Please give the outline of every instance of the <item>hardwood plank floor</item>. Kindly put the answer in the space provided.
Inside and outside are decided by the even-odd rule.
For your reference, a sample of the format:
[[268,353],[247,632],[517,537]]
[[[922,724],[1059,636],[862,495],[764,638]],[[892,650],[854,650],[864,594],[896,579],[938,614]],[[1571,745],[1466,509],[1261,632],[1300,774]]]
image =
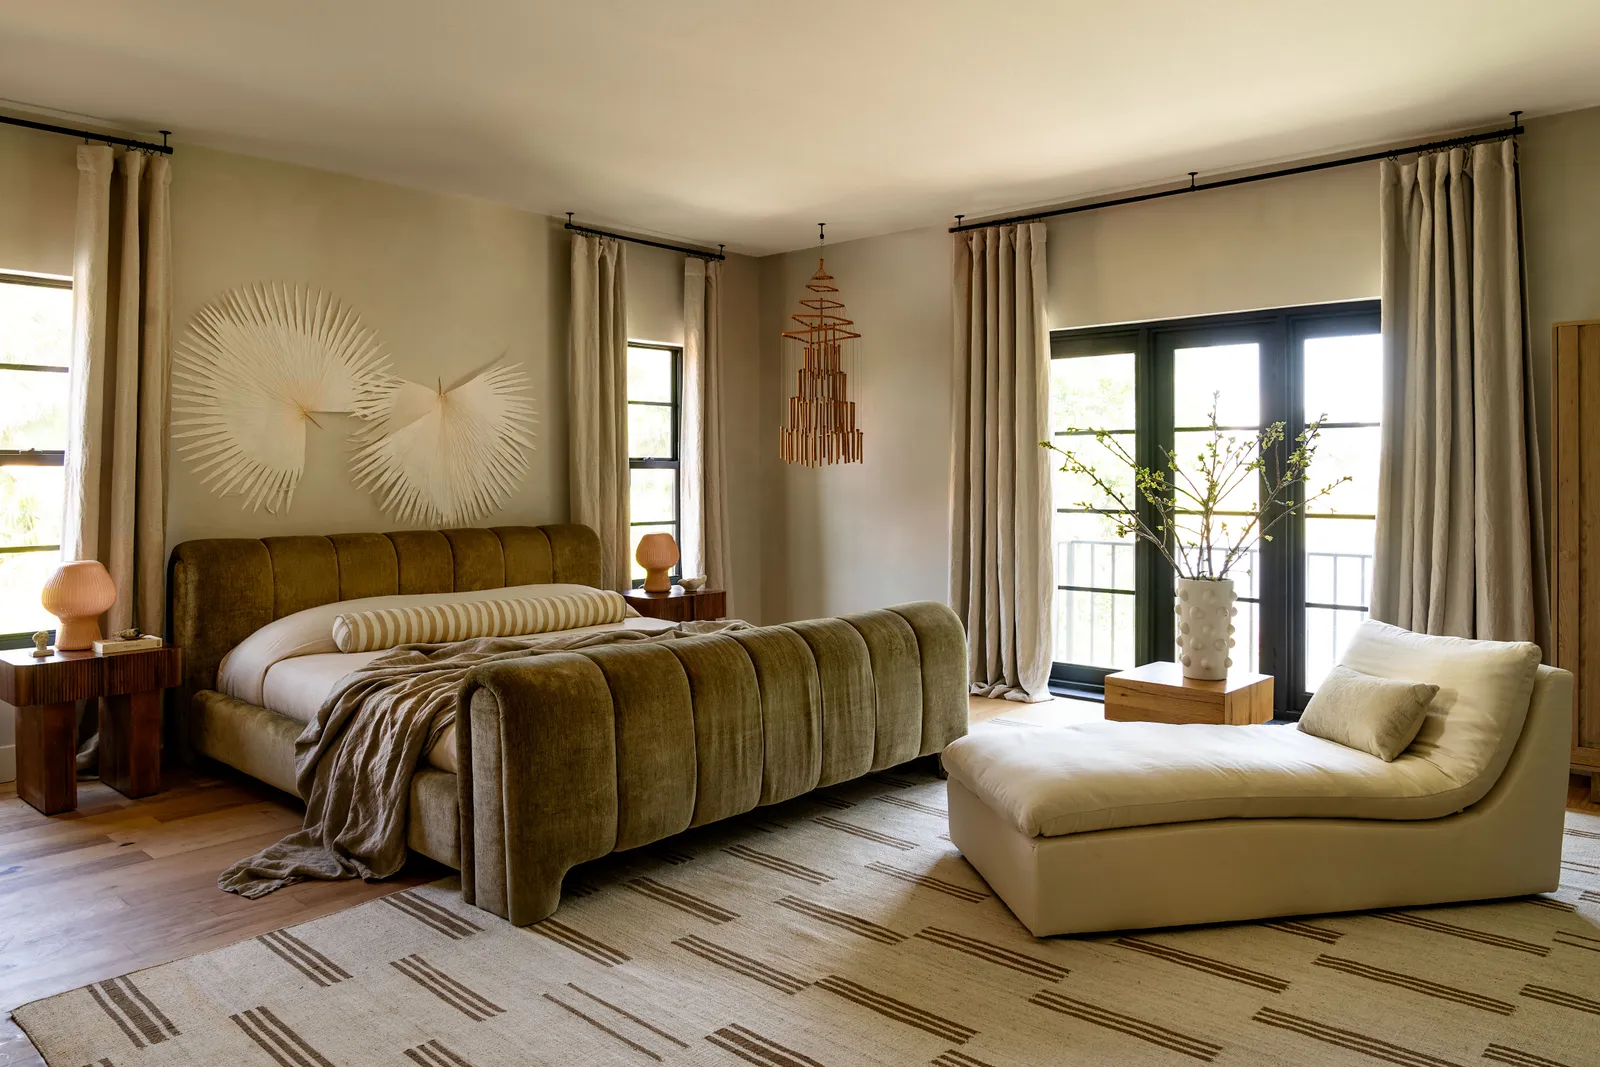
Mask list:
[[[193,955],[314,918],[444,876],[449,870],[420,858],[398,878],[374,885],[357,881],[302,883],[253,902],[216,890],[215,878],[228,864],[276,840],[301,823],[301,808],[295,799],[247,779],[169,772],[164,792],[133,801],[95,781],[80,782],[80,807],[74,812],[46,818],[17,798],[13,785],[0,785],[0,1016],[0,1067],[43,1067],[43,1061],[8,1015],[23,1003],[153,965]],[[970,715],[975,722],[1001,718],[1044,725],[1100,719],[1100,704],[1060,699],[1033,705],[973,697]],[[1591,800],[1588,778],[1571,778],[1568,808],[1600,814],[1600,804]]]
[[13,784],[0,785],[0,1057],[0,1067],[43,1067],[43,1061],[8,1015],[18,1005],[138,969],[193,955],[323,915],[447,875],[448,869],[419,858],[398,878],[374,885],[358,881],[302,883],[253,902],[216,889],[220,870],[299,827],[303,813],[295,799],[247,779],[168,772],[165,791],[143,800],[131,800],[96,781],[80,781],[78,810],[46,818],[17,798]]

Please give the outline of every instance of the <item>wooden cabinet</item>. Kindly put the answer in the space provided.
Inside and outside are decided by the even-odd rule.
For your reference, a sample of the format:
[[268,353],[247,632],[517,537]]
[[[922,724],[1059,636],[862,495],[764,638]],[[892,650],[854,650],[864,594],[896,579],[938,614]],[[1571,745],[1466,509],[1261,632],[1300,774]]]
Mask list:
[[1552,383],[1552,488],[1553,549],[1552,560],[1554,664],[1573,673],[1575,680],[1572,771],[1592,775],[1592,792],[1600,796],[1600,320],[1557,324],[1554,329]]

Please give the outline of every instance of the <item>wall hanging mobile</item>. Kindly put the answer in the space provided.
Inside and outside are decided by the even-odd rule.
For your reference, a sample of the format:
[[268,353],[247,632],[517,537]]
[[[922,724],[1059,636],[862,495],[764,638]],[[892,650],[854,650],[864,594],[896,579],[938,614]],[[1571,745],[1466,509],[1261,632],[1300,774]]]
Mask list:
[[383,347],[357,314],[328,292],[299,285],[255,284],[228,291],[198,311],[176,347],[173,438],[209,488],[220,495],[242,494],[245,507],[277,512],[288,508],[304,469],[307,421],[316,426],[314,412],[353,412],[361,395],[387,378]]
[[358,439],[362,443],[351,463],[356,482],[379,498],[379,507],[406,523],[433,526],[465,525],[496,509],[521,481],[529,465],[525,450],[535,447],[536,413],[526,391],[529,380],[519,365],[494,365],[451,389],[435,388],[394,377],[357,399],[356,415],[372,424]]
[[[785,368],[795,371],[795,392],[788,401],[785,425],[780,430],[780,457],[787,463],[815,467],[825,464],[862,462],[863,432],[856,428],[856,403],[849,398],[847,366],[854,368],[855,343],[862,335],[850,329],[854,322],[841,314],[846,306],[831,295],[840,292],[819,256],[819,268],[805,287],[816,296],[799,302],[803,310],[790,316],[801,328],[783,332]],[[819,247],[824,239],[823,224],[819,223]]]

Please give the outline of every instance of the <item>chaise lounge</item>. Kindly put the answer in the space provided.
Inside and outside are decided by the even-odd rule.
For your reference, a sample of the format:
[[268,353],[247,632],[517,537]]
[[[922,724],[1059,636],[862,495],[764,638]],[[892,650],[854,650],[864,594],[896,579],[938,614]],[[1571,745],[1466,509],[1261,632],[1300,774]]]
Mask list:
[[1571,718],[1572,676],[1540,664],[1537,645],[1422,636],[1370,621],[1357,633],[1342,663],[1366,675],[1439,685],[1414,742],[1392,761],[1282,725],[1221,726],[1099,722],[1057,729],[991,731],[957,740],[945,751],[951,839],[1035,936],[1208,923],[1516,896],[1554,890],[1558,886]]

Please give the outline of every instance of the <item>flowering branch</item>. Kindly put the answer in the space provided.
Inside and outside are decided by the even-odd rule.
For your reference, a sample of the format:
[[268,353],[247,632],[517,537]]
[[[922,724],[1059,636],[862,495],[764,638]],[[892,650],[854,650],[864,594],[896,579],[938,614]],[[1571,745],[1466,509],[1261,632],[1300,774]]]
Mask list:
[[[1078,502],[1074,506],[1113,517],[1119,537],[1132,537],[1150,544],[1180,577],[1197,580],[1225,580],[1235,564],[1263,541],[1271,541],[1271,532],[1286,519],[1325,497],[1352,478],[1344,475],[1298,502],[1293,499],[1293,488],[1303,482],[1315,456],[1325,415],[1312,422],[1297,436],[1286,458],[1281,454],[1286,435],[1284,422],[1272,423],[1249,437],[1226,436],[1218,421],[1219,394],[1214,394],[1209,419],[1210,437],[1196,457],[1194,474],[1180,466],[1176,452],[1164,449],[1163,467],[1142,467],[1113,433],[1103,430],[1088,431],[1113,458],[1133,471],[1133,494],[1125,493],[1072,451],[1045,440],[1041,446],[1062,456],[1061,470],[1087,479],[1100,500]],[[1220,512],[1225,501],[1254,478],[1260,484],[1260,502],[1251,506],[1244,526],[1232,531]],[[1179,522],[1180,511],[1196,511],[1197,528]],[[1155,522],[1147,522],[1137,507],[1141,498],[1152,508]],[[1193,506],[1179,509],[1180,497]],[[1216,566],[1215,553],[1222,552],[1221,566]]]

